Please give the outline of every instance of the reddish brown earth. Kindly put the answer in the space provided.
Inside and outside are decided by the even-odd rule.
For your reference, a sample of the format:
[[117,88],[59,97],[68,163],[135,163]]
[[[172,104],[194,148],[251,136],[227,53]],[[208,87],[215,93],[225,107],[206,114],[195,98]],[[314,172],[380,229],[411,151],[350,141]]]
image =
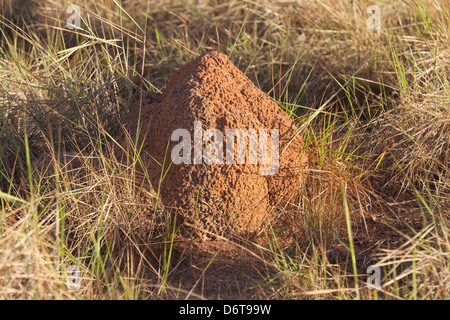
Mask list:
[[[223,164],[172,164],[160,186],[161,199],[166,208],[171,208],[178,213],[177,219],[194,225],[200,230],[220,235],[228,235],[232,232],[249,234],[260,230],[270,219],[276,206],[285,206],[291,198],[297,196],[299,183],[306,160],[295,124],[284,111],[228,60],[227,56],[217,52],[211,52],[197,58],[183,67],[173,75],[161,96],[150,95],[140,108],[136,106],[131,109],[125,120],[125,131],[119,135],[118,142],[123,146],[129,145],[129,141],[135,141],[140,112],[140,123],[139,142],[143,142],[141,156],[154,189],[158,190],[163,164],[166,171],[171,161],[171,150],[181,140],[171,141],[172,133],[177,129],[187,129],[191,136],[191,155],[194,160],[194,121],[201,121],[203,135],[207,129],[218,129],[223,135]],[[279,129],[279,171],[273,175],[261,175],[261,169],[269,166],[261,164],[259,157],[256,164],[237,164],[235,154],[235,164],[226,163],[226,129],[256,129],[266,129],[269,134],[268,145],[270,157],[272,149],[270,145],[271,129]],[[249,157],[249,147],[246,143],[246,161]],[[210,143],[203,142],[203,149]]]

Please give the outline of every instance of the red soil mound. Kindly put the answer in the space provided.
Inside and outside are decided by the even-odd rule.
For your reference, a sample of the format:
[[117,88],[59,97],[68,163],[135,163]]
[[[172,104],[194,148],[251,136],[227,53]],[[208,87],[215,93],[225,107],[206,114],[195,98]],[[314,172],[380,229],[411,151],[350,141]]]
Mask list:
[[[265,94],[261,91],[221,53],[210,52],[187,64],[173,76],[161,96],[151,96],[141,109],[139,141],[143,141],[142,156],[154,189],[158,190],[163,162],[166,170],[173,159],[172,150],[178,146],[175,156],[184,157],[186,163],[177,164],[172,163],[160,186],[161,199],[164,205],[175,208],[182,220],[194,224],[201,230],[224,235],[231,231],[248,233],[257,231],[269,221],[270,209],[276,205],[284,205],[290,197],[295,196],[298,189],[300,174],[305,165],[306,161],[299,138],[296,134],[296,126],[286,113]],[[259,143],[252,145],[248,138],[241,155],[245,154],[245,164],[238,163],[239,153],[231,155],[230,148],[239,149],[238,140],[228,134],[227,129],[240,129],[255,136]],[[130,111],[126,121],[126,128],[134,143],[140,109],[136,107]],[[187,129],[179,132],[190,135],[189,140],[171,136],[178,129]],[[267,162],[262,161],[260,151],[265,141],[267,146]],[[119,143],[127,145],[126,136],[123,132],[118,139]],[[276,166],[276,147],[279,147],[279,167]],[[179,153],[181,142],[189,146]],[[279,130],[279,144],[275,140],[276,133],[273,129]],[[207,129],[216,129],[214,137],[207,135],[215,132]],[[266,138],[260,130],[264,129],[267,134]],[[265,172],[270,166],[273,171]]]

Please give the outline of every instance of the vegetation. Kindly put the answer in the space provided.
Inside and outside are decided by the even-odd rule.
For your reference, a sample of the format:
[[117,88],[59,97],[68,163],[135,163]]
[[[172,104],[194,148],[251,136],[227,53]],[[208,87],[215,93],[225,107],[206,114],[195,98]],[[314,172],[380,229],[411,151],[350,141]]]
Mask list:
[[[294,208],[276,208],[276,220],[256,239],[228,239],[228,244],[248,251],[262,266],[256,291],[239,285],[234,297],[274,299],[450,299],[450,85],[450,3],[444,0],[379,1],[381,28],[369,28],[367,22],[373,13],[367,13],[371,1],[266,1],[195,1],[126,1],[0,0],[0,299],[162,299],[201,295],[198,284],[220,256],[220,248],[203,267],[197,280],[180,288],[174,281],[179,263],[191,253],[175,249],[178,243],[186,241],[170,223],[170,214],[158,204],[157,186],[150,186],[140,162],[141,150],[137,147],[125,162],[114,158],[115,136],[130,105],[142,103],[146,91],[161,92],[170,76],[184,64],[206,51],[217,50],[227,54],[233,63],[279,104],[295,120],[312,158],[301,185],[302,197],[292,200]],[[367,288],[368,267],[374,265],[381,269],[381,288]],[[72,265],[80,267],[82,277],[80,288],[67,287],[68,272]],[[80,28],[68,29],[67,20],[75,22],[71,5],[80,6]],[[219,292],[210,298],[229,298]]]

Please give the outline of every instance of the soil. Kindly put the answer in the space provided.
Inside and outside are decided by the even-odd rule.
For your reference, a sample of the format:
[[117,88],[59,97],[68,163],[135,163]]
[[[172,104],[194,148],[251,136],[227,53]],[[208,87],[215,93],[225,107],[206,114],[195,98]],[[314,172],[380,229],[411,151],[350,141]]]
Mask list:
[[165,293],[167,298],[188,299],[192,300],[205,299],[269,299],[263,284],[276,274],[276,269],[272,262],[264,261],[264,252],[252,246],[248,248],[229,242],[218,240],[203,242],[197,242],[186,239],[175,244],[170,270],[171,275]]
[[[142,105],[131,108],[125,120],[124,126],[125,130],[118,136],[118,142],[124,147],[135,141],[137,132],[139,144],[142,149],[141,157],[154,189],[160,191],[162,203],[177,216],[177,222],[184,222],[202,232],[205,237],[217,235],[250,234],[259,231],[273,216],[274,208],[287,205],[290,199],[298,195],[298,188],[307,160],[295,124],[280,106],[259,89],[238,69],[229,61],[226,55],[216,52],[209,52],[187,64],[174,74],[161,95],[150,94]],[[194,139],[194,121],[200,121],[203,139],[202,148],[204,154],[208,144],[212,145],[211,141],[205,139],[205,133],[209,129],[218,129],[223,136],[223,150],[226,150],[227,129],[257,130],[264,129],[268,132],[268,156],[273,155],[271,145],[272,129],[279,129],[279,168],[276,174],[265,176],[261,170],[270,166],[262,163],[259,156],[256,163],[249,163],[249,145],[245,145],[246,164],[238,164],[236,154],[234,164],[228,163],[224,152],[222,163],[205,164],[205,156],[201,164],[194,164],[196,153]],[[178,129],[186,129],[190,135],[189,149],[191,153],[191,163],[171,164],[171,151],[181,140],[171,141],[172,133]],[[211,153],[216,161],[221,155],[220,144],[217,150]],[[264,138],[259,134],[260,143]],[[161,183],[162,171],[165,176]],[[235,150],[238,142],[234,141]]]

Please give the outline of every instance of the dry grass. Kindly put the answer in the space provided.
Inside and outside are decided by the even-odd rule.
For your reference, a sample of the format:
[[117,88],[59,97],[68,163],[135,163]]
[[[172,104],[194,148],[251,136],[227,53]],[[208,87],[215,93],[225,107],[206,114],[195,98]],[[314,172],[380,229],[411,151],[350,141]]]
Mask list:
[[[82,8],[82,29],[67,30],[69,2],[61,0],[0,0],[0,299],[150,299],[194,297],[222,298],[325,299],[448,299],[450,291],[449,264],[450,131],[449,52],[450,4],[446,1],[378,1],[383,14],[380,31],[366,28],[368,1],[169,1],[159,2],[147,1],[72,1]],[[230,269],[237,281],[226,284],[230,291],[201,291],[205,278],[215,282],[214,274],[231,255],[230,251],[222,256],[198,244],[192,245],[172,228],[170,213],[158,203],[156,187],[150,184],[140,163],[140,149],[134,150],[124,162],[114,158],[115,135],[130,105],[141,103],[146,90],[161,91],[172,74],[183,64],[212,49],[226,53],[233,63],[283,107],[296,122],[313,159],[300,187],[303,195],[293,202],[294,210],[278,208],[271,228],[252,241],[227,242],[253,259],[251,266],[258,270],[257,284],[249,284],[243,267],[250,262],[237,260]],[[382,287],[378,290],[365,289],[368,265],[382,266]],[[67,289],[67,269],[74,264],[80,267],[83,279],[80,290]]]

